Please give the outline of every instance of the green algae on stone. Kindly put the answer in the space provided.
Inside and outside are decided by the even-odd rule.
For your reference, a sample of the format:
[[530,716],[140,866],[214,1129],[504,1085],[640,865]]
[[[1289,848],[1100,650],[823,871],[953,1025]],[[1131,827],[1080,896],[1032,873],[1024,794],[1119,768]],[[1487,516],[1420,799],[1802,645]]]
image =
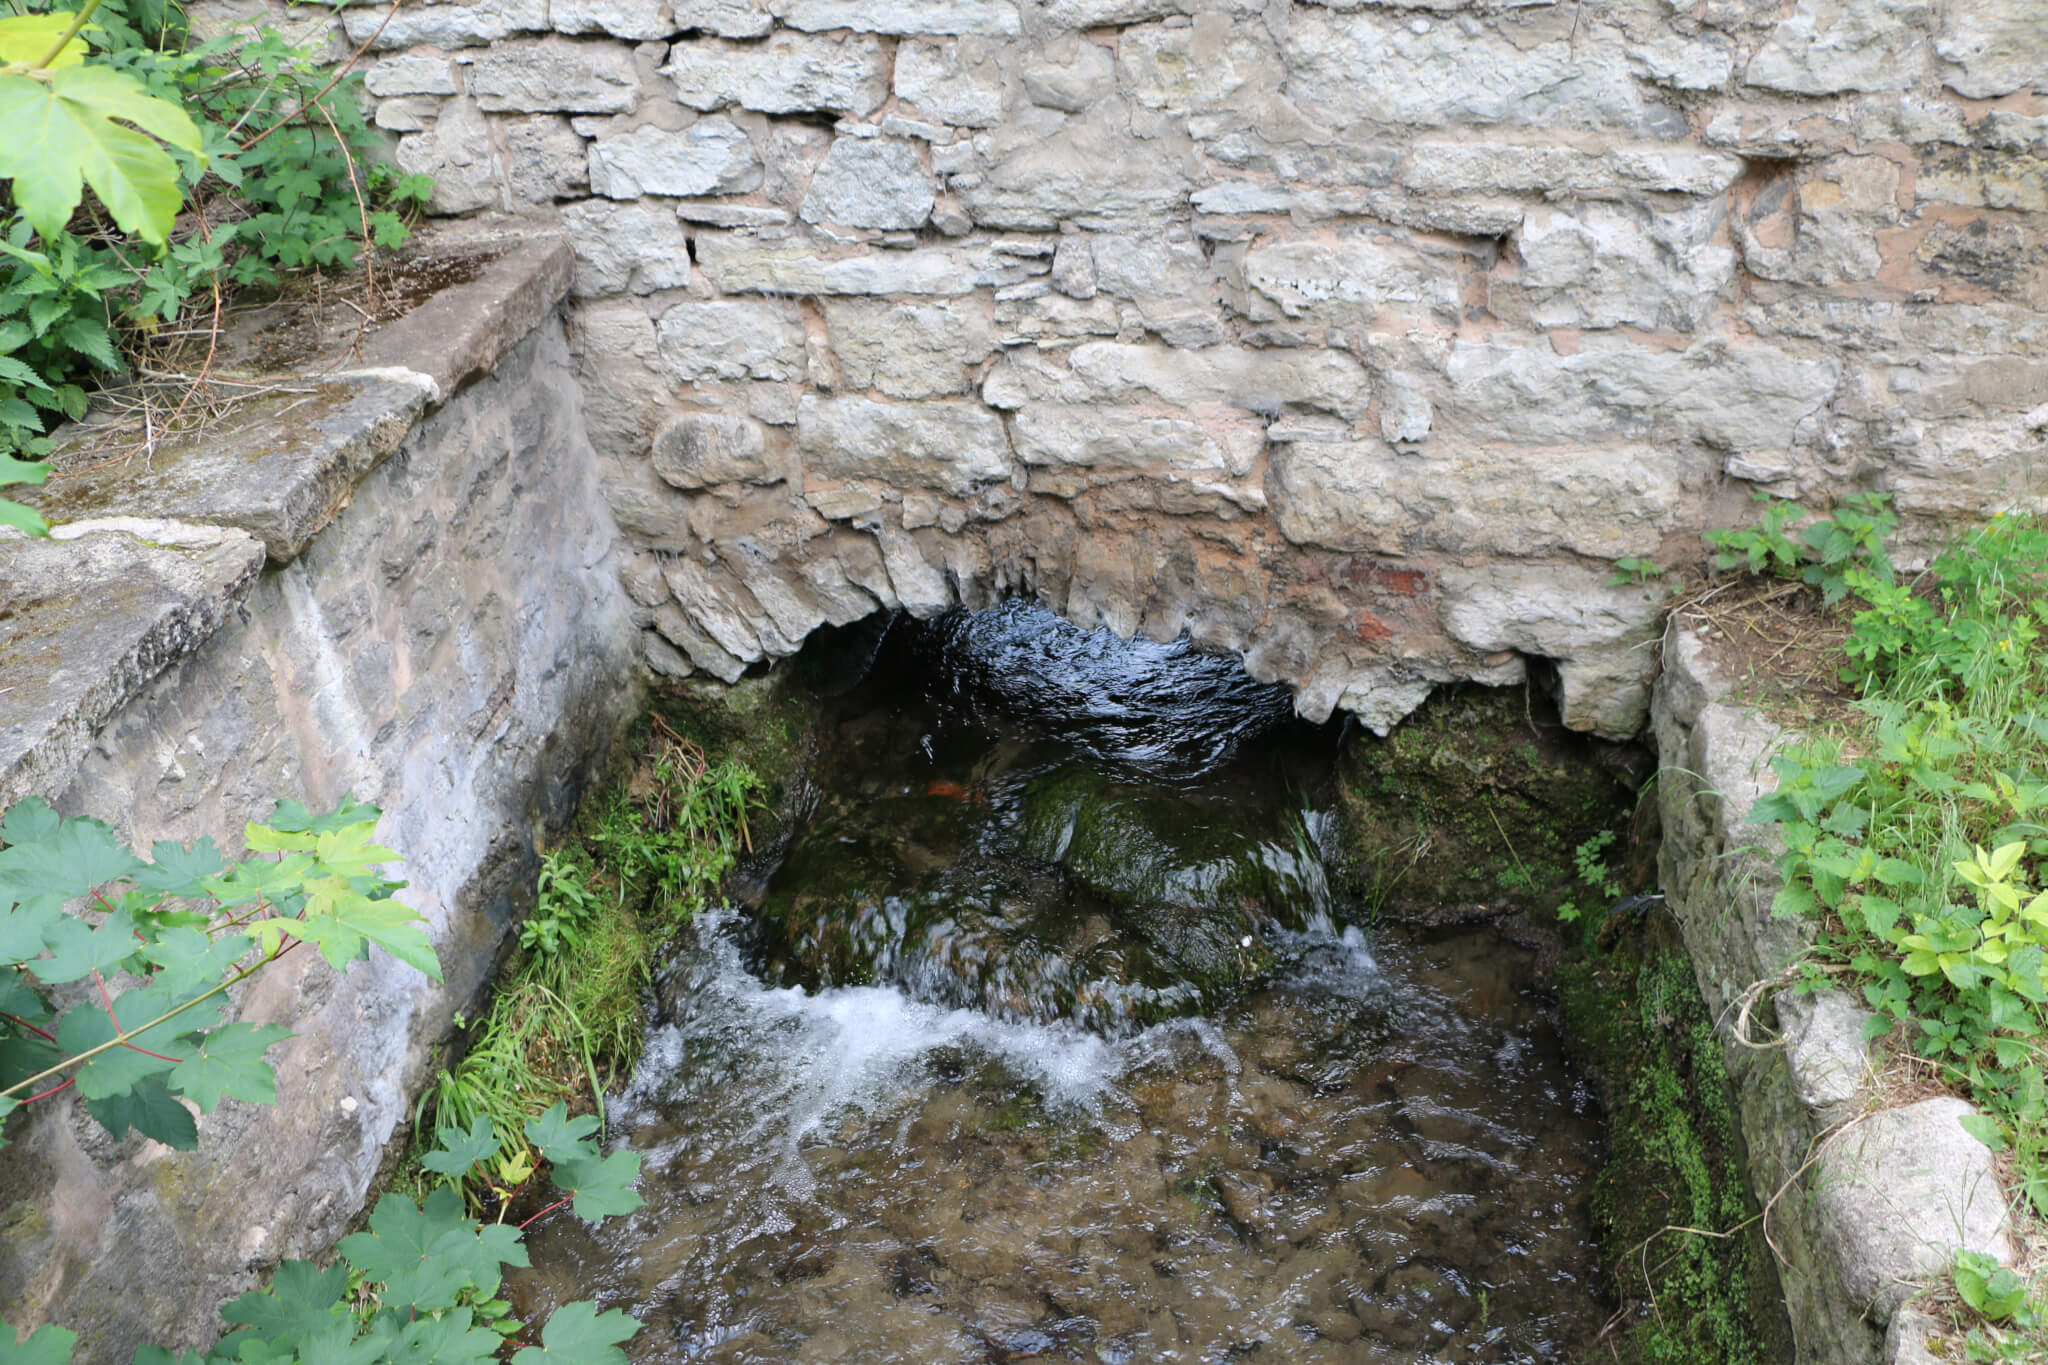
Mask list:
[[1568,730],[1536,710],[1525,689],[1464,688],[1440,690],[1382,740],[1360,732],[1346,745],[1338,777],[1343,883],[1369,909],[1428,920],[1465,918],[1525,909],[1552,909],[1575,894],[1574,850],[1636,805],[1636,778],[1629,749]]

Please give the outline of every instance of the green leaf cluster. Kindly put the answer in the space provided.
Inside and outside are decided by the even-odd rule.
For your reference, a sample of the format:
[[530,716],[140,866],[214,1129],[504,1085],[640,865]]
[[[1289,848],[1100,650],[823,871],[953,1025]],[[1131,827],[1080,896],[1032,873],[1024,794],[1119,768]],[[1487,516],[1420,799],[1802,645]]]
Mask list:
[[[175,1355],[153,1345],[139,1349],[133,1365],[488,1365],[516,1347],[513,1362],[574,1362],[578,1365],[626,1365],[620,1346],[640,1329],[627,1314],[585,1302],[562,1305],[542,1327],[539,1346],[518,1344],[524,1328],[499,1292],[505,1267],[529,1265],[521,1228],[471,1219],[461,1195],[451,1186],[435,1190],[419,1203],[394,1193],[381,1197],[364,1230],[340,1239],[334,1264],[286,1260],[266,1287],[242,1294],[220,1308],[232,1330],[204,1354]],[[556,1163],[556,1182],[584,1212],[585,1197],[611,1211],[627,1211],[640,1203],[628,1188],[638,1173],[639,1156],[622,1152],[600,1160],[595,1143],[562,1114],[551,1114],[546,1129]],[[0,1361],[10,1365],[68,1365],[76,1334],[57,1326],[41,1326],[22,1346],[14,1346],[14,1329],[0,1321]],[[466,1135],[450,1132],[459,1149],[440,1153],[446,1165],[468,1151]],[[575,1185],[581,1166],[602,1167],[605,1173]]]
[[[0,18],[0,120],[0,175],[10,179],[11,208],[0,224],[0,456],[45,456],[52,422],[80,417],[93,384],[127,370],[123,354],[202,306],[210,316],[221,290],[275,286],[293,271],[352,268],[367,241],[386,248],[402,244],[433,186],[375,161],[379,141],[365,120],[357,73],[334,80],[316,41],[297,47],[268,26],[254,26],[191,46],[175,0],[87,0],[91,21],[47,68],[38,65],[75,18],[70,9]],[[0,497],[0,523],[42,535],[43,520],[20,504]],[[0,467],[0,485],[35,481]]]
[[1849,494],[1828,514],[1816,516],[1794,529],[1808,514],[1796,504],[1759,492],[1754,496],[1761,509],[1756,523],[1747,528],[1727,528],[1708,531],[1703,538],[1714,550],[1712,565],[1718,571],[1741,570],[1752,575],[1793,578],[1820,588],[1826,605],[1832,606],[1852,592],[1864,594],[1870,586],[1891,583],[1895,574],[1884,545],[1898,524],[1887,493]]
[[183,1151],[197,1145],[197,1120],[229,1099],[263,1104],[275,1100],[275,1076],[264,1056],[288,1030],[231,1019],[228,990],[300,944],[314,944],[338,969],[380,947],[437,979],[440,970],[416,914],[390,897],[400,886],[378,870],[397,855],[371,844],[376,809],[349,803],[335,816],[308,823],[302,807],[280,806],[276,822],[319,827],[247,826],[248,855],[234,862],[207,839],[188,846],[160,841],[147,859],[134,855],[98,821],[61,817],[34,798],[15,804],[0,823],[0,1113],[73,1089],[91,1115],[117,1139],[132,1130]]

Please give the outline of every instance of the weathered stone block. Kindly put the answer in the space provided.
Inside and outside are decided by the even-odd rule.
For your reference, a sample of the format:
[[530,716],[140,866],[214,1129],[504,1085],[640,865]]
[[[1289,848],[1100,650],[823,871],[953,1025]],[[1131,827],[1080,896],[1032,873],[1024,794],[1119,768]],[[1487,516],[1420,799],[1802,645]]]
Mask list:
[[1000,68],[993,47],[975,40],[952,42],[912,39],[898,45],[893,79],[897,98],[916,109],[922,116],[947,124],[976,128],[994,125],[1003,117],[1004,89]]
[[1542,327],[1608,328],[1625,325],[1690,332],[1718,302],[1733,294],[1736,263],[1734,250],[1716,241],[1725,213],[1719,201],[1662,213],[1646,207],[1594,201],[1530,209],[1514,242],[1521,257],[1520,288],[1528,301],[1528,320]]
[[656,331],[662,360],[676,377],[689,382],[709,378],[787,380],[804,378],[806,371],[804,330],[795,303],[739,301],[683,302],[663,313]]
[[501,163],[506,187],[513,202],[546,204],[586,193],[589,188],[583,140],[573,132],[566,119],[553,114],[500,119],[496,128],[503,148]]
[[766,35],[774,27],[771,16],[757,8],[752,0],[668,0],[676,30],[693,30],[724,38],[751,38]]
[[479,107],[487,111],[603,113],[630,113],[638,104],[639,88],[630,50],[605,42],[578,42],[562,38],[504,41],[471,61],[466,82]]
[[1631,446],[1588,449],[1557,447],[1434,455],[1401,454],[1380,441],[1293,441],[1280,446],[1274,460],[1274,511],[1282,533],[1295,543],[1342,551],[1399,555],[1431,550],[1525,556],[1566,551],[1611,559],[1654,552],[1671,522],[1680,494],[1675,458]]
[[1646,79],[1679,90],[1709,90],[1724,88],[1732,76],[1735,48],[1731,38],[1708,30],[1691,36],[1661,26],[1646,38],[1630,42],[1629,55],[1639,73]]
[[742,232],[701,234],[698,243],[700,264],[706,276],[725,293],[759,292],[798,295],[848,295],[897,294],[963,296],[979,288],[1017,283],[1045,271],[1044,264],[1018,260],[984,248],[925,248],[834,257],[824,243],[764,240]]
[[2048,91],[2048,6],[2040,0],[1971,0],[1968,4],[1950,7],[1943,15],[1934,47],[1942,63],[1943,78],[1948,87],[1970,98],[1993,98],[2028,89]]
[[934,202],[934,187],[913,143],[899,138],[840,136],[813,175],[799,214],[808,222],[881,229],[916,229],[929,219]]
[[588,147],[589,182],[594,193],[615,199],[634,199],[644,195],[688,196],[745,193],[758,187],[763,179],[762,164],[746,134],[726,117],[703,118],[678,133],[647,125],[619,135],[596,139]]
[[1447,367],[1451,403],[1464,430],[1482,439],[1539,444],[1599,444],[1615,438],[1641,438],[1668,422],[1673,435],[1730,451],[1785,449],[1799,442],[1803,424],[1818,413],[1834,390],[1840,369],[1832,361],[1801,358],[1763,346],[1725,347],[1706,341],[1685,352],[1651,350],[1618,338],[1589,335],[1581,352],[1564,357],[1543,346],[1455,342]]
[[768,11],[786,27],[809,31],[848,29],[864,32],[904,35],[964,35],[1015,36],[1022,31],[1015,0],[769,0]]
[[406,6],[387,17],[382,8],[345,10],[342,16],[343,28],[351,44],[371,42],[374,51],[389,51],[424,45],[450,49],[498,42],[516,33],[547,29],[546,0],[473,0],[469,3]]
[[563,216],[569,241],[579,263],[577,292],[585,297],[624,293],[642,294],[687,286],[691,278],[687,239],[678,219],[662,205],[636,203],[616,204],[596,199],[564,205]]
[[865,115],[880,105],[888,95],[888,56],[877,39],[866,36],[836,38],[779,32],[763,43],[745,44],[716,40],[683,41],[673,45],[661,73],[669,79],[680,102],[703,111],[736,105],[767,113],[832,112]]
[[1791,16],[1782,21],[1748,63],[1743,79],[1750,86],[1806,95],[1906,89],[1913,84],[1925,63],[1926,27],[1931,12],[1926,0],[1800,0]]
[[971,385],[971,367],[978,366],[994,348],[987,317],[975,306],[922,305],[858,298],[834,299],[824,304],[828,337],[845,388],[876,389],[893,397],[924,398],[969,392]]
[[1568,727],[1620,739],[1639,732],[1647,713],[1663,606],[1658,589],[1608,585],[1605,573],[1560,563],[1495,565],[1473,569],[1446,567],[1437,574],[1437,585],[1444,604],[1444,627],[1452,638],[1480,651],[1512,650],[1557,662],[1562,719]]
[[1240,417],[1215,415],[1201,421],[1189,415],[1154,413],[1123,407],[1031,403],[1019,408],[1011,424],[1017,457],[1032,465],[1145,470],[1219,470],[1238,478],[1249,473],[1266,444],[1262,423]]
[[663,40],[676,32],[678,27],[663,0],[549,0],[548,18],[555,31],[567,34],[604,34],[633,41]]
[[927,488],[960,496],[969,495],[980,485],[1010,477],[1010,448],[1001,419],[975,401],[940,401],[891,403],[856,397],[824,398],[806,396],[798,406],[797,441],[807,474],[817,478],[874,478],[898,487]]
[[1296,11],[1282,48],[1289,75],[1288,93],[1312,116],[1340,124],[1362,121],[1431,127],[1497,124],[1634,127],[1643,117],[1643,105],[1619,43],[1545,41],[1523,49],[1491,29],[1469,34],[1459,23],[1401,17],[1383,12],[1339,14],[1321,8]]
[[401,137],[392,157],[402,171],[433,176],[434,186],[428,207],[436,213],[455,214],[500,205],[504,198],[491,148],[489,125],[473,101],[459,98],[444,101],[432,126],[425,131]]
[[1069,361],[1072,372],[1103,397],[1124,398],[1149,393],[1173,404],[1219,403],[1266,414],[1290,406],[1326,410],[1349,419],[1362,416],[1371,402],[1371,384],[1363,367],[1352,357],[1335,351],[1265,351],[1226,346],[1181,350],[1160,345],[1095,342],[1076,347]]
[[1077,35],[1067,34],[1034,46],[1031,58],[1019,72],[1025,93],[1034,104],[1071,113],[1080,112],[1115,88],[1116,64],[1108,48]]
[[652,467],[668,484],[688,491],[728,483],[773,484],[786,476],[768,461],[765,428],[746,417],[724,413],[688,413],[675,416],[656,433],[651,446]]
[[1372,230],[1352,230],[1335,237],[1282,239],[1260,244],[1247,254],[1242,267],[1245,285],[1265,304],[1253,312],[1262,321],[1281,316],[1345,327],[1370,327],[1390,304],[1455,319],[1460,301],[1460,261],[1454,252],[1420,249],[1405,235]]
[[371,66],[364,76],[364,87],[371,94],[380,98],[414,95],[452,95],[460,93],[453,65],[446,57],[408,54],[384,59]]
[[1739,224],[1744,266],[1757,277],[1823,286],[1873,278],[1884,264],[1877,233],[1896,224],[1899,215],[1896,202],[1901,173],[1897,163],[1880,156],[1837,157],[1792,177],[1782,177],[1762,186]]
[[1247,86],[1277,91],[1286,78],[1279,54],[1260,21],[1234,26],[1226,15],[1212,12],[1198,15],[1192,25],[1135,27],[1119,36],[1116,64],[1122,87],[1138,105],[1179,116],[1210,115],[1248,108]]
[[1190,177],[1179,159],[1151,150],[1136,154],[1110,123],[1092,119],[1072,121],[1042,137],[1020,126],[1014,145],[986,167],[972,186],[959,176],[952,183],[961,203],[977,224],[1003,230],[1048,231],[1067,221],[1092,230],[1155,229],[1187,203]]
[[1554,193],[1632,188],[1718,196],[1739,180],[1745,166],[1739,157],[1682,144],[1615,143],[1597,152],[1566,145],[1451,142],[1425,142],[1415,145],[1400,180],[1411,189],[1433,192],[1503,191]]

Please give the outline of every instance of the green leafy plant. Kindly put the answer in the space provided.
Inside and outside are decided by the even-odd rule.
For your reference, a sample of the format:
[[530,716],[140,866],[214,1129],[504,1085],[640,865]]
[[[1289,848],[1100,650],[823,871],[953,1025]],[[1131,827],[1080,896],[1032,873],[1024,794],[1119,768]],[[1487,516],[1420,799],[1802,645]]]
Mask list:
[[1967,1304],[1988,1320],[1996,1323],[2011,1320],[2027,1303],[2028,1287],[2024,1279],[2012,1270],[2001,1265],[1990,1254],[1966,1252],[1959,1256],[1952,1274],[1953,1283],[1958,1293]]
[[[131,855],[95,820],[60,818],[38,799],[15,804],[0,825],[0,963],[10,967],[0,988],[0,1114],[74,1088],[90,1114],[116,1138],[132,1130],[184,1151],[197,1143],[197,1125],[180,1096],[208,1114],[225,1098],[266,1101],[274,1097],[274,1077],[262,1054],[287,1034],[280,1028],[231,1022],[225,996],[232,987],[308,943],[340,969],[378,947],[438,980],[439,968],[417,914],[390,897],[403,884],[386,880],[375,869],[396,855],[371,843],[376,810],[347,801],[331,815],[315,817],[295,803],[281,803],[269,824],[247,826],[248,855],[231,862],[208,840],[188,847],[159,842],[150,861]],[[66,912],[68,902],[89,900],[93,918]]]
[[1716,550],[1712,560],[1715,569],[1723,571],[1740,568],[1757,575],[1772,574],[1790,577],[1797,574],[1802,556],[1800,545],[1786,531],[1801,516],[1801,509],[1796,504],[1759,492],[1753,496],[1762,509],[1758,522],[1750,528],[1724,528],[1707,531],[1703,539]]
[[[340,970],[379,947],[438,980],[440,969],[416,914],[390,897],[402,885],[377,871],[396,855],[372,842],[377,811],[349,800],[324,817],[282,802],[267,824],[247,826],[248,855],[231,861],[207,839],[192,845],[158,843],[147,860],[131,854],[98,821],[62,818],[33,798],[15,805],[0,824],[0,959],[12,965],[0,993],[0,1115],[72,1088],[117,1139],[131,1130],[186,1151],[199,1139],[188,1103],[206,1115],[226,1100],[274,1103],[276,1079],[264,1056],[288,1031],[227,1019],[226,992],[279,958],[309,943]],[[498,1293],[504,1266],[528,1264],[520,1236],[534,1221],[566,1205],[591,1221],[637,1208],[638,1154],[600,1152],[594,1119],[574,1120],[558,1105],[523,1125],[533,1156],[504,1163],[488,1120],[466,1132],[449,1129],[426,1166],[450,1179],[419,1202],[394,1193],[381,1198],[363,1231],[342,1239],[334,1266],[287,1260],[268,1286],[223,1304],[221,1314],[235,1328],[204,1356],[143,1347],[137,1362],[448,1362],[492,1362],[523,1329]],[[617,1345],[639,1329],[627,1315],[582,1302],[555,1311],[536,1345],[515,1343],[514,1365],[625,1365]],[[62,1326],[44,1325],[17,1346],[14,1327],[0,1321],[0,1359],[57,1365],[70,1360],[77,1336]],[[455,1180],[487,1156],[503,1185],[499,1224],[470,1220]],[[543,1169],[560,1196],[512,1227],[501,1222],[513,1199],[529,1195]],[[81,915],[65,908],[83,898],[94,908]]]
[[[1605,851],[1615,842],[1616,834],[1611,830],[1601,830],[1577,845],[1573,855],[1574,867],[1579,883],[1592,892],[1603,908],[1621,896],[1621,882],[1608,864]],[[1574,901],[1566,901],[1559,905],[1555,913],[1559,922],[1570,923],[1579,919],[1583,912]]]
[[1852,591],[1861,594],[1893,580],[1893,569],[1883,544],[1898,524],[1887,493],[1846,495],[1831,512],[1812,518],[1793,535],[1791,529],[1807,515],[1797,504],[1759,492],[1754,496],[1761,509],[1758,521],[1750,528],[1710,530],[1703,538],[1716,550],[1711,563],[1717,571],[1740,569],[1754,575],[1795,578],[1821,589],[1825,605],[1833,606]]
[[1662,579],[1666,573],[1665,569],[1650,559],[1638,557],[1625,557],[1615,561],[1608,582],[1610,586],[1641,585]]

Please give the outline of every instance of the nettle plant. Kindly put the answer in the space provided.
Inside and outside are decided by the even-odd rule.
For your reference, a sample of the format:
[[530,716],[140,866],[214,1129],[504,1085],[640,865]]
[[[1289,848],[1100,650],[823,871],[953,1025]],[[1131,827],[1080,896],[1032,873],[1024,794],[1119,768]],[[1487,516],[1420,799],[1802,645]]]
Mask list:
[[[274,1103],[277,1079],[265,1056],[289,1031],[234,1018],[234,987],[309,944],[339,971],[379,949],[439,981],[440,969],[419,915],[393,897],[404,886],[380,872],[397,855],[373,842],[377,809],[350,801],[318,817],[296,802],[281,803],[268,823],[247,826],[245,856],[230,860],[210,841],[156,844],[148,860],[129,853],[100,822],[63,818],[34,798],[15,805],[0,823],[0,1116],[71,1093],[116,1140],[133,1133],[188,1151],[200,1140],[197,1119],[228,1101]],[[498,1295],[504,1266],[528,1264],[520,1235],[534,1220],[567,1204],[591,1220],[637,1208],[638,1155],[599,1153],[595,1118],[571,1118],[560,1105],[525,1123],[531,1155],[514,1171],[495,1161],[499,1138],[489,1128],[441,1133],[444,1150],[424,1163],[447,1179],[420,1204],[395,1194],[382,1197],[364,1230],[341,1240],[336,1264],[286,1261],[269,1287],[234,1298],[220,1312],[236,1328],[205,1355],[142,1347],[135,1365],[290,1362],[482,1362],[500,1359],[510,1344],[515,1365],[624,1363],[617,1346],[639,1328],[626,1314],[573,1303],[552,1314],[535,1346],[514,1340],[525,1330]],[[472,1220],[460,1189],[488,1154],[501,1220],[546,1168],[560,1197],[516,1226]],[[44,1325],[17,1346],[13,1327],[0,1321],[0,1363],[58,1365],[70,1359],[76,1336],[60,1326]]]

